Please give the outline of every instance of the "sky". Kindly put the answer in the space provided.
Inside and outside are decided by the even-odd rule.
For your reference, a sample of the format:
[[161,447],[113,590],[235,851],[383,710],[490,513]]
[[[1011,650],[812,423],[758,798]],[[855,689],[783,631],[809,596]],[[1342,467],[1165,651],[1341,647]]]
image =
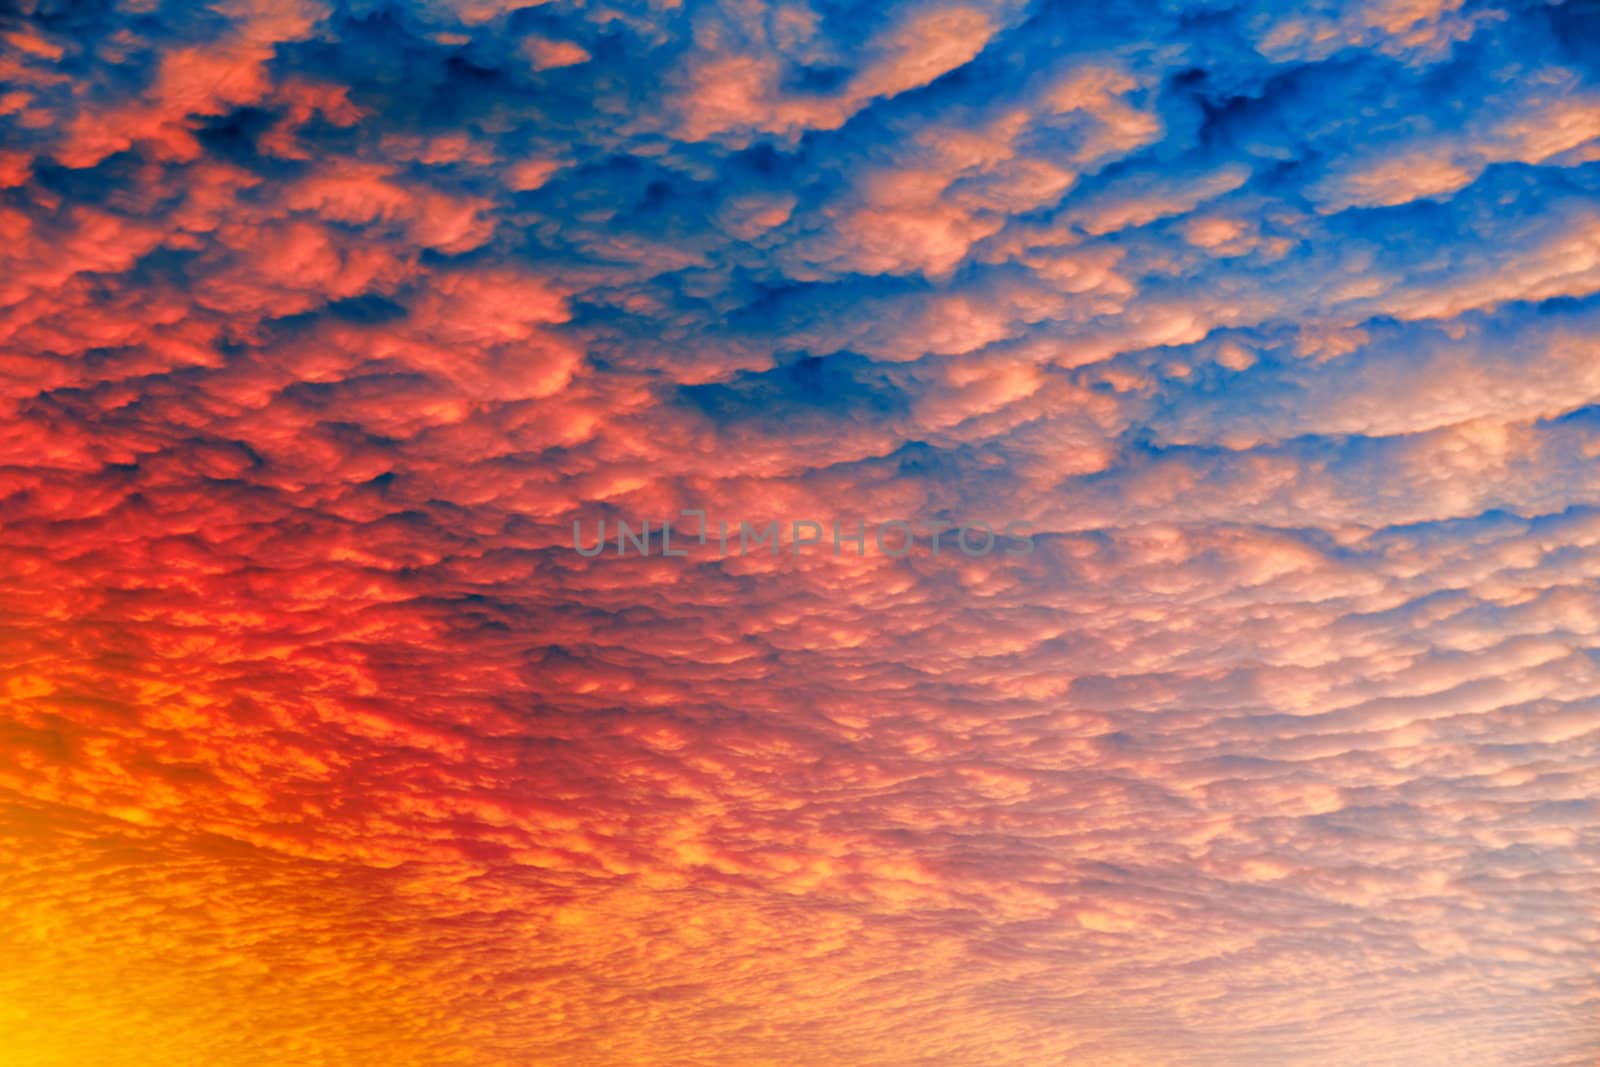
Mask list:
[[[1600,1057],[1600,9],[1593,0],[1034,0],[548,0],[5,0],[0,29],[0,1066],[238,1067],[1594,1067]],[[780,524],[779,550],[719,551],[718,523]],[[653,525],[649,551],[576,551],[619,523]]]

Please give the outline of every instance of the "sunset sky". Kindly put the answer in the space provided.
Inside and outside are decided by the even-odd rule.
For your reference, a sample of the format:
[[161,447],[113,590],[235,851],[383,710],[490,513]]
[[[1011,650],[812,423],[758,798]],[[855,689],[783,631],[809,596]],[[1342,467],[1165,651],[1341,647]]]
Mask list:
[[[969,0],[351,0],[6,0],[0,4],[0,1067],[1596,1067],[1600,1062],[1600,4],[1592,0]],[[575,552],[573,533],[675,518],[700,511],[672,531],[675,556]],[[718,522],[783,525],[780,553],[717,551]],[[1011,523],[1032,535],[969,554],[958,531]],[[789,544],[799,521],[823,530],[819,545]],[[832,524],[868,541],[835,551]]]

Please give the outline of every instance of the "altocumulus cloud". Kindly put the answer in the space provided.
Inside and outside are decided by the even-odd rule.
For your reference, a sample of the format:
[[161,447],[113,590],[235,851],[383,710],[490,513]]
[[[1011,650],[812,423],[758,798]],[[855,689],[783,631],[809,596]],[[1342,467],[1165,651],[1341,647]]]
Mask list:
[[[304,0],[13,0],[0,16],[0,696],[0,1012],[9,1063],[337,1064],[1366,1065],[1578,1067],[1595,1062],[1600,797],[1600,11],[1588,0],[883,4]],[[585,559],[570,548],[574,520],[675,517],[685,507],[745,520],[986,516],[1028,524],[1034,552]]]

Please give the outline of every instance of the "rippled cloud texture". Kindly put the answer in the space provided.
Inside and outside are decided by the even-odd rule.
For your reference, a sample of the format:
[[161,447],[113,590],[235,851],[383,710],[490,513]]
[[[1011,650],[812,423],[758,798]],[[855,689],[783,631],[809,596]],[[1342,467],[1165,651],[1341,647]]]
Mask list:
[[[565,1065],[1589,1067],[1600,1044],[1600,6],[1488,0],[805,3],[221,0],[10,0],[0,32],[0,1063],[42,1065]],[[1019,521],[1035,530],[1032,555],[786,555],[582,558],[571,524],[666,518],[685,507],[732,519]]]

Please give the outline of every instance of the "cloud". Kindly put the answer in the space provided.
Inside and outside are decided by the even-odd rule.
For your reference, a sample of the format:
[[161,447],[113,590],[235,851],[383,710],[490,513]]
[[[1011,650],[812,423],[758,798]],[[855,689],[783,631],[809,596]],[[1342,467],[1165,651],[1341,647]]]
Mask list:
[[[696,51],[682,69],[675,109],[680,113],[679,134],[692,141],[756,131],[792,137],[808,129],[835,130],[872,101],[915,90],[972,61],[998,29],[1004,13],[970,5],[931,3],[905,6],[890,15],[879,31],[848,50],[818,39],[823,27],[817,13],[806,5],[756,3],[704,18],[695,28]],[[844,60],[844,64],[823,67],[806,61],[814,57]],[[803,88],[807,73],[822,83],[809,91]],[[802,84],[792,89],[786,84],[797,77]]]
[[[140,4],[12,6],[0,34],[0,779],[0,1017],[19,1065],[107,1062],[153,1047],[172,1063],[719,1064],[1590,1064],[1600,1039],[1591,1023],[1600,560],[1595,77],[1582,5],[977,5],[422,3]],[[618,521],[672,526],[683,557],[572,551]],[[778,548],[723,558],[719,523],[780,524]],[[1019,522],[1033,551],[972,553],[972,536]],[[884,551],[874,529],[908,521],[911,552]]]

